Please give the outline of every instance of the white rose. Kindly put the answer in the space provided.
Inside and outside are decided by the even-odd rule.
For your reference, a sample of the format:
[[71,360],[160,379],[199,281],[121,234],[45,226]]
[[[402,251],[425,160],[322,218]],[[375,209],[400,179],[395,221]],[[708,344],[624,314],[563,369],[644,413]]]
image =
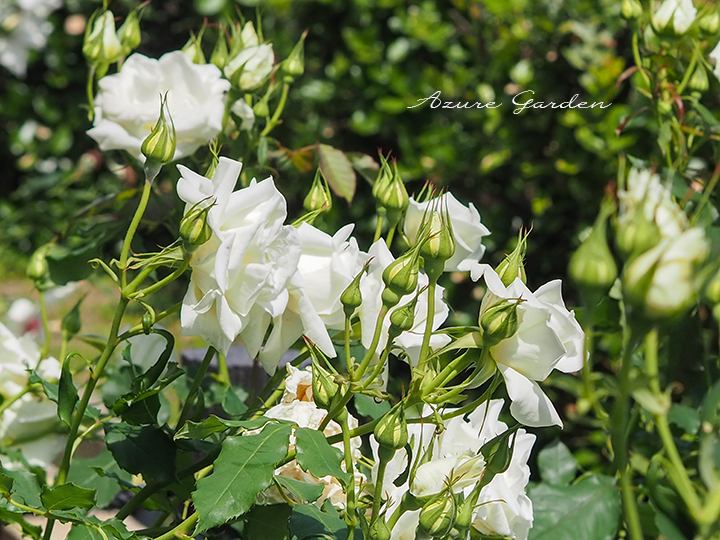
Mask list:
[[16,9],[4,2],[0,9],[0,63],[17,76],[24,77],[27,69],[27,62],[30,51],[43,49],[47,42],[47,37],[53,31],[53,26],[47,19],[51,12],[59,8],[62,4],[61,0],[18,0]]
[[632,218],[633,212],[641,206],[648,221],[653,222],[658,226],[661,236],[665,238],[677,236],[689,227],[689,222],[686,214],[673,199],[668,187],[663,185],[659,176],[646,169],[641,170],[632,168],[628,177],[627,189],[618,191],[618,197],[620,201],[620,215],[619,220],[621,224]]
[[[181,176],[177,188],[180,198],[187,203],[186,211],[197,203],[214,204],[208,214],[208,222],[214,233],[211,239],[196,250],[191,257],[192,277],[181,311],[182,332],[186,335],[198,335],[225,355],[234,339],[240,334],[251,357],[257,356],[272,318],[278,317],[285,312],[289,299],[288,284],[297,267],[301,252],[298,234],[295,228],[284,225],[287,204],[270,177],[258,183],[254,179],[248,187],[233,191],[242,166],[239,162],[222,157],[211,180],[182,166],[178,166]],[[268,371],[273,372],[277,365],[265,365]]]
[[[479,213],[471,202],[466,208],[450,193],[448,192],[439,197],[440,210],[444,210],[447,206],[455,240],[455,254],[447,260],[444,267],[445,271],[468,271],[478,262],[485,252],[485,248],[482,244],[482,237],[491,233],[481,222]],[[411,244],[415,243],[425,211],[433,202],[418,203],[411,196],[404,221],[403,229]]]
[[356,240],[350,236],[354,226],[350,225],[341,228],[335,235],[331,236],[304,222],[297,229],[302,251],[289,290],[290,296],[286,311],[273,320],[273,329],[260,354],[260,359],[264,366],[275,366],[291,345],[304,334],[329,357],[335,357],[336,353],[327,329],[344,329],[345,315],[339,297],[362,268],[367,256],[359,250]]
[[[359,309],[361,323],[362,343],[365,348],[369,348],[371,344],[377,322],[378,315],[382,306],[382,293],[384,286],[382,275],[385,269],[394,259],[384,240],[380,239],[371,246],[367,256],[372,258],[367,274],[361,280],[362,303]],[[395,344],[402,347],[407,353],[414,364],[418,361],[427,319],[428,302],[428,289],[419,295],[415,310],[414,325],[412,329],[403,333],[395,340]],[[447,317],[449,310],[443,299],[444,287],[437,286],[435,292],[435,309],[432,327],[433,331],[437,330]],[[389,315],[384,320],[383,329],[376,353],[380,355],[386,346],[390,322]],[[436,334],[431,337],[430,346],[433,350],[438,349],[447,344],[450,340],[449,336]],[[425,288],[428,283],[428,277],[421,272],[418,277],[418,290]],[[414,298],[414,294],[403,296],[395,310],[407,304]]]
[[[544,291],[540,289],[540,298],[533,294],[518,277],[507,288],[493,269],[485,264],[483,274],[487,287],[480,309],[480,317],[491,306],[504,299],[522,299],[517,308],[518,328],[515,334],[490,348],[489,353],[504,377],[508,394],[512,402],[509,412],[522,424],[534,427],[563,425],[554,407],[536,381],[543,381],[568,353],[562,341],[564,336],[575,347],[574,354],[563,368],[570,370],[582,362],[582,357],[578,360],[579,341],[578,330],[558,306],[556,286],[552,285]],[[554,302],[548,303],[548,298]]]
[[[4,325],[0,323],[0,393],[7,398],[17,395],[26,385],[29,377],[29,372],[37,367],[40,356],[38,346],[31,336],[26,334],[18,338]],[[41,363],[38,373],[43,379],[56,380],[60,377],[60,364],[55,358],[47,358]]]
[[236,84],[242,91],[250,91],[260,86],[271,73],[273,69],[274,59],[274,53],[271,44],[262,44],[258,45],[252,45],[244,48],[233,58],[228,63],[224,69],[225,76]]
[[[450,479],[458,480],[452,485],[455,493],[463,492],[466,496],[483,477],[485,464],[479,449],[489,440],[507,430],[507,426],[497,419],[504,404],[502,400],[493,400],[480,406],[465,419],[460,415],[445,422],[445,428],[438,436],[434,424],[408,424],[408,434],[413,443],[413,459],[419,459],[429,447],[434,438],[431,460],[417,468],[414,478],[397,487],[394,482],[407,467],[409,458],[405,449],[399,450],[387,465],[383,485],[383,492],[389,499],[388,516],[392,513],[408,490],[416,496],[430,496],[441,491]],[[530,473],[527,462],[535,437],[520,429],[517,433],[513,455],[508,470],[496,476],[480,493],[473,525],[482,532],[507,536],[519,540],[525,540],[532,523],[532,504],[525,492]],[[392,530],[392,540],[414,540],[420,511],[404,513]],[[370,439],[375,461],[373,472],[373,482],[377,481],[378,446],[375,440]],[[426,405],[422,415],[428,416],[431,411]],[[445,409],[443,413],[450,413],[454,409]]]
[[666,28],[672,19],[672,27],[675,33],[679,35],[685,33],[695,19],[698,10],[694,7],[692,0],[664,0],[660,7],[653,15],[653,22],[656,27],[661,30]]
[[283,403],[291,403],[294,401],[300,401],[313,402],[312,385],[312,370],[311,366],[301,370],[288,363],[286,367],[288,374],[285,380],[285,387],[281,401]]
[[94,127],[86,133],[97,141],[101,150],[121,149],[126,150],[142,161],[141,144],[150,133],[160,115],[160,96],[167,92],[168,98],[167,105],[176,130],[177,142],[174,160],[190,155],[198,148],[206,144],[221,131],[225,105],[224,93],[230,88],[230,83],[222,78],[220,70],[212,64],[196,65],[179,50],[165,54],[157,60],[135,53],[126,60],[119,73],[102,78],[98,84],[99,91],[96,97]]
[[702,228],[691,228],[674,238],[665,238],[656,246],[641,254],[631,261],[624,273],[624,287],[630,299],[636,306],[640,306],[650,318],[663,318],[675,316],[685,311],[693,301],[699,285],[695,276],[695,270],[709,255],[709,243]]

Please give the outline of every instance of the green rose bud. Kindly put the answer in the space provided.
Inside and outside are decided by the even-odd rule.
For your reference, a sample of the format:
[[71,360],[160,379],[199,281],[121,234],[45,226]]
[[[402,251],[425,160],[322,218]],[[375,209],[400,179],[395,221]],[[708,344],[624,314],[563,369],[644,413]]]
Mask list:
[[720,270],[718,270],[709,281],[706,286],[704,293],[706,298],[711,304],[716,305],[720,305]]
[[659,227],[654,221],[650,221],[647,217],[641,205],[631,215],[623,219],[619,220],[616,239],[616,245],[622,256],[626,258],[636,254],[641,253],[655,246],[661,240],[661,233]]
[[437,282],[444,269],[445,262],[454,255],[456,244],[451,222],[446,208],[442,214],[433,208],[429,213],[425,215],[420,226],[421,235],[426,237],[420,248],[420,254],[423,258],[425,270],[431,282]]
[[396,405],[380,419],[374,430],[374,436],[380,446],[390,450],[398,450],[405,447],[408,442],[408,432],[404,414],[404,408],[402,402]]
[[452,528],[456,514],[456,504],[454,496],[451,490],[445,490],[425,505],[420,512],[419,521],[419,526],[422,531],[434,538],[441,538],[447,535]]
[[378,517],[371,525],[369,531],[369,536],[370,540],[390,540],[391,536],[391,531],[388,526],[383,517]]
[[402,216],[409,204],[409,197],[403,181],[400,176],[397,169],[397,162],[393,163],[393,171],[389,181],[381,194],[379,194],[379,202],[385,210],[387,214],[390,227],[396,226],[399,222]]
[[304,200],[302,205],[307,212],[324,212],[329,211],[332,207],[332,197],[324,176],[321,169],[318,168],[310,190]]
[[151,132],[142,143],[141,150],[148,162],[152,162],[156,164],[164,164],[172,161],[175,153],[176,143],[176,134],[174,124],[167,108],[167,94],[161,98],[161,105],[160,114],[157,122]]
[[269,114],[269,106],[268,102],[269,96],[269,91],[265,96],[258,101],[253,107],[253,112],[256,117],[261,118],[266,118]]
[[291,52],[289,56],[285,61],[282,68],[284,73],[293,77],[298,77],[304,73],[304,42],[307,35],[307,31],[305,31]]
[[492,305],[483,312],[479,319],[479,323],[483,331],[483,340],[487,347],[489,347],[513,336],[517,331],[518,327],[517,306],[520,300],[512,299],[504,299]]
[[605,294],[611,287],[618,275],[617,266],[607,243],[605,225],[607,217],[607,213],[601,210],[590,234],[579,247],[571,257],[568,270],[570,277],[579,288],[595,293]]
[[467,534],[471,526],[480,490],[474,488],[469,497],[461,501],[457,506],[456,518],[455,519],[454,526],[459,532]]
[[86,28],[83,47],[83,53],[90,64],[97,65],[108,65],[113,63],[120,59],[123,54],[123,46],[116,33],[115,27],[114,16],[111,11],[107,10],[101,13],[98,11],[92,16]]
[[223,70],[228,61],[229,55],[227,40],[224,27],[220,27],[219,36],[212,53],[209,61],[221,70]]
[[637,18],[641,16],[643,12],[642,5],[636,0],[623,0],[621,6],[621,13],[623,17],[628,20],[632,20]]
[[391,182],[393,174],[391,169],[385,157],[380,154],[381,164],[378,176],[373,186],[372,194],[375,199],[377,209],[379,214],[385,214],[386,210],[381,201],[381,197]]
[[710,36],[715,36],[720,28],[720,14],[716,11],[712,11],[701,18],[698,24],[700,30]]
[[526,275],[524,267],[524,260],[527,248],[527,235],[520,232],[518,237],[518,241],[515,249],[496,267],[496,272],[503,283],[507,288],[518,276],[524,284],[526,281]]
[[[418,281],[419,265],[417,250],[412,250],[407,252],[387,266],[382,275],[383,281],[386,287],[382,294],[383,302],[387,307],[391,307],[397,304],[402,296],[412,293],[416,289]],[[386,295],[386,290],[390,293]]]
[[361,278],[367,270],[371,261],[367,261],[362,269],[354,278],[341,295],[340,300],[344,308],[345,317],[351,317],[356,309],[362,304],[362,295],[360,285]]
[[126,56],[139,45],[141,41],[140,18],[140,11],[135,8],[128,16],[123,24],[119,29],[117,33],[119,39],[122,45],[122,55]]
[[199,206],[207,201],[202,201],[192,207],[184,216],[181,221],[179,233],[186,251],[191,252],[208,241],[212,236],[213,232],[207,220],[212,205],[208,205],[201,207]]
[[707,91],[709,87],[709,81],[707,73],[705,69],[702,64],[698,64],[690,79],[688,83],[688,87],[692,90],[701,93]]
[[202,48],[202,39],[205,28],[205,26],[203,26],[198,35],[192,33],[188,41],[181,49],[183,53],[191,59],[194,64],[204,65],[206,61]]
[[30,258],[26,271],[26,276],[36,282],[47,281],[49,274],[49,267],[46,258],[47,252],[51,246],[51,244],[46,244],[37,249]]
[[338,392],[339,388],[338,384],[334,381],[332,375],[323,368],[320,364],[315,347],[311,344],[312,368],[312,379],[313,399],[318,407],[329,411],[331,407],[331,403],[333,399]]

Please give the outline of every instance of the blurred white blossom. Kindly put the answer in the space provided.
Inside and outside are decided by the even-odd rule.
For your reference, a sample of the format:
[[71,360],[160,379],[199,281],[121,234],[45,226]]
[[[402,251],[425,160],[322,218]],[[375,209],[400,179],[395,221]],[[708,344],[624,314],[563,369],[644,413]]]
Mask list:
[[42,50],[45,46],[49,35],[53,29],[53,25],[47,20],[50,13],[62,6],[62,0],[3,0],[0,4],[0,63],[17,76],[25,77],[30,51]]

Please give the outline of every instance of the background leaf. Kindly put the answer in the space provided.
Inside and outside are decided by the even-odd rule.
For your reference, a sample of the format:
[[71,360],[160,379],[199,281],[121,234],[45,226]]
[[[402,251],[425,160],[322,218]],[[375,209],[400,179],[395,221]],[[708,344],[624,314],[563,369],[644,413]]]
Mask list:
[[344,198],[349,202],[351,202],[355,193],[356,183],[356,176],[351,163],[342,151],[325,144],[318,144],[318,152],[320,159],[320,167],[332,190],[339,196]]
[[118,465],[125,470],[134,474],[142,474],[145,480],[155,479],[163,483],[171,483],[175,478],[175,463],[176,449],[173,443],[167,435],[159,429],[152,426],[133,426],[123,423],[105,424],[106,442],[108,448],[112,453]]
[[52,488],[44,485],[41,497],[44,508],[51,511],[60,510],[69,510],[75,508],[80,508],[88,510],[95,506],[96,502],[97,492],[93,489],[89,489],[78,486],[72,483],[65,483]]
[[328,443],[323,433],[313,429],[307,428],[297,428],[295,432],[296,440],[296,448],[297,454],[296,458],[301,467],[311,473],[318,478],[329,475],[333,476],[346,482],[348,478],[348,474],[342,470],[340,464],[343,458],[342,452]]
[[554,485],[563,486],[568,485],[571,481],[575,479],[577,468],[577,462],[568,448],[558,438],[540,451],[538,455],[538,464],[543,482]]

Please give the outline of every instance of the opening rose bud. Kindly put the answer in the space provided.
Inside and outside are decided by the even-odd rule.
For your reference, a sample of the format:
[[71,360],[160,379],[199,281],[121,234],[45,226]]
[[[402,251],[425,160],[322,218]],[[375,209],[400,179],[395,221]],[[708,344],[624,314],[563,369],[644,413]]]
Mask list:
[[121,42],[116,33],[115,27],[114,16],[111,11],[107,10],[98,15],[97,11],[91,19],[87,27],[83,47],[83,53],[90,64],[96,65],[101,64],[109,65],[117,61],[123,54],[123,47]]
[[420,237],[426,236],[426,240],[422,244],[420,248],[420,254],[423,258],[425,271],[431,282],[436,283],[444,269],[446,261],[454,255],[456,246],[450,218],[446,207],[440,212],[433,208],[428,215],[427,210],[420,228]]

